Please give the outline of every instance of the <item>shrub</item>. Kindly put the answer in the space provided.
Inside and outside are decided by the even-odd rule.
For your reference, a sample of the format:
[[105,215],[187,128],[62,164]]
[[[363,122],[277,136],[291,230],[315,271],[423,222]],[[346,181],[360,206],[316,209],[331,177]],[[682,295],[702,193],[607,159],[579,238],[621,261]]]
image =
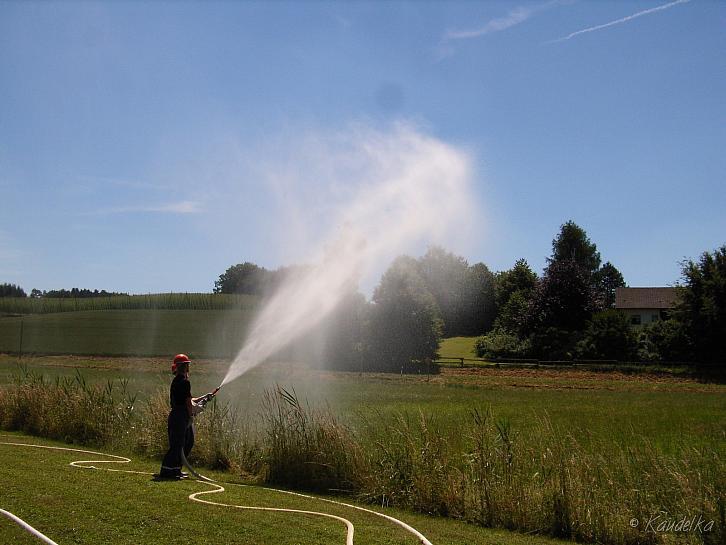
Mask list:
[[487,358],[519,358],[526,357],[530,349],[529,342],[520,340],[516,335],[503,329],[495,329],[489,333],[478,338],[475,342],[474,350],[478,357]]
[[539,328],[530,336],[531,348],[531,354],[536,357],[545,360],[570,360],[574,358],[576,354],[576,346],[582,335],[580,332],[567,330],[554,327]]
[[637,334],[632,328],[626,315],[619,311],[610,309],[595,314],[588,324],[583,337],[577,345],[577,353],[578,357],[589,359],[612,359],[622,361],[631,360],[637,356]]
[[656,322],[648,325],[641,330],[638,341],[639,341],[638,353],[642,360],[647,361],[688,361],[693,356],[689,349],[689,342],[686,331],[680,322],[670,319]]

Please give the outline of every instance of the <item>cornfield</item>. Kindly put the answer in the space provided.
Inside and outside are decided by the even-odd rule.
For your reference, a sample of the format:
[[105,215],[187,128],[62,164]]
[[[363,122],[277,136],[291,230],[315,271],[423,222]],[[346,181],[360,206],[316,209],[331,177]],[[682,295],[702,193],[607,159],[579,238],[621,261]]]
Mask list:
[[255,296],[239,294],[185,293],[163,293],[155,294],[85,298],[30,298],[10,297],[0,298],[0,314],[44,314],[83,311],[118,310],[246,310],[256,306],[257,300]]

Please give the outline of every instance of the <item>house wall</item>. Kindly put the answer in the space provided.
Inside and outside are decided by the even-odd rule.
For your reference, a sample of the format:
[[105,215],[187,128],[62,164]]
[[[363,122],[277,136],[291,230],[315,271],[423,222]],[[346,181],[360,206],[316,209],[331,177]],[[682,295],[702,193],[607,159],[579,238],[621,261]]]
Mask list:
[[645,308],[641,309],[619,309],[629,317],[631,325],[634,327],[642,327],[662,319],[662,309],[654,308],[649,309]]

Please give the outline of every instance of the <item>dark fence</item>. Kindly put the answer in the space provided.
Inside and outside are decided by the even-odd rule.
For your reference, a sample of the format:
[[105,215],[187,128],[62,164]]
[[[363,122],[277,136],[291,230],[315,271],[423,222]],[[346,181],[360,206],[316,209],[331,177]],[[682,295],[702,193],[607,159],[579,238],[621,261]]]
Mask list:
[[613,367],[639,367],[643,368],[650,367],[683,367],[692,368],[705,365],[692,362],[651,362],[607,360],[544,360],[528,358],[474,358],[452,357],[443,357],[433,361],[438,365],[449,367],[455,366],[460,368],[471,367],[533,367],[537,368],[572,367],[590,368]]

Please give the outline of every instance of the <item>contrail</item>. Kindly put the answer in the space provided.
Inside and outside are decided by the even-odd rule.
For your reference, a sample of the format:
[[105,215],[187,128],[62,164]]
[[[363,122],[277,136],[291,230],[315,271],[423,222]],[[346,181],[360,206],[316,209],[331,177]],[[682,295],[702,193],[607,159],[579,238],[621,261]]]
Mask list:
[[679,4],[690,2],[690,0],[675,0],[675,1],[659,6],[645,10],[636,13],[607,23],[591,27],[576,31],[564,37],[548,42],[549,43],[555,43],[569,40],[574,37],[583,34],[599,30],[627,22],[633,19],[667,9]]

